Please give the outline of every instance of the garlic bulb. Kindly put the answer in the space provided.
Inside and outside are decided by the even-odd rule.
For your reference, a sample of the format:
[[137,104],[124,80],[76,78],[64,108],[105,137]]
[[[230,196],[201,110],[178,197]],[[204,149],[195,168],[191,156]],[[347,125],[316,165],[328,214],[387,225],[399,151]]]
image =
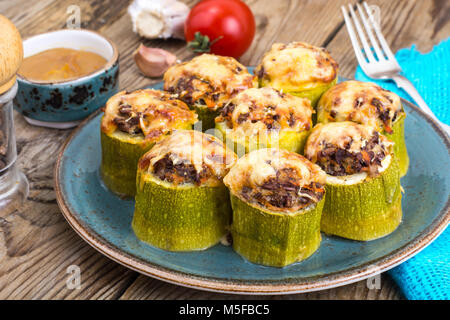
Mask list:
[[133,25],[133,31],[139,34],[140,36],[151,39],[160,38],[175,38],[184,39],[184,22],[189,12],[189,7],[182,2],[174,0],[134,0],[128,8],[128,12],[131,17]]
[[158,77],[162,76],[169,67],[176,63],[176,56],[168,51],[158,48],[150,48],[141,44],[133,54],[134,59],[138,67],[143,74],[149,77]]

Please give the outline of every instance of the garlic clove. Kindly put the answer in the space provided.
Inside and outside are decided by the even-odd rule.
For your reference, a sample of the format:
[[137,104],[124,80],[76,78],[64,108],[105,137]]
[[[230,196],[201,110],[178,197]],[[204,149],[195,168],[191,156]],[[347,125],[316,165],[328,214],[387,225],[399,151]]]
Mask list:
[[182,2],[174,0],[134,0],[128,8],[128,12],[131,18],[133,26],[133,31],[139,34],[140,36],[151,39],[160,38],[177,38],[184,39],[184,23],[189,12],[189,7]]
[[143,74],[149,77],[159,77],[163,75],[168,68],[176,63],[177,59],[175,55],[165,50],[158,48],[153,48],[147,47],[140,43],[140,46],[134,51],[133,56],[136,64],[140,70]]

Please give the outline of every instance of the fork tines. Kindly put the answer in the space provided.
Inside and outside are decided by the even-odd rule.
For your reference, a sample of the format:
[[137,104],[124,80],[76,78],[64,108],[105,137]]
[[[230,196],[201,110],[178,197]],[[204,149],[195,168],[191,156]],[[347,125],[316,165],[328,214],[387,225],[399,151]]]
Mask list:
[[[355,11],[353,6],[349,4],[348,6],[349,14],[344,6],[341,7],[349,35],[358,61],[362,68],[366,63],[373,63],[385,61],[396,61],[396,60],[385,39],[381,32],[380,27],[373,14],[371,9],[366,2],[363,2],[365,12],[360,4],[356,4],[359,15],[359,19]],[[360,20],[364,26],[365,32],[362,30]],[[360,43],[361,41],[363,50],[362,51]],[[355,33],[354,25],[357,28]]]

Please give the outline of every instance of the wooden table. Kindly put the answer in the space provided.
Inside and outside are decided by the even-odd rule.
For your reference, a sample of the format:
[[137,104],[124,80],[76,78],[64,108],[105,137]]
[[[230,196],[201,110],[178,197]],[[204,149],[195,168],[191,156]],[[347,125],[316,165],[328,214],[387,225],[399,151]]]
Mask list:
[[[389,276],[382,273],[380,289],[368,289],[366,280],[334,289],[302,294],[275,296],[248,296],[211,293],[173,285],[141,275],[125,268],[102,255],[85,243],[70,227],[61,214],[55,199],[53,169],[57,152],[71,131],[41,128],[28,125],[20,115],[15,113],[15,120],[19,158],[18,163],[30,181],[30,194],[25,204],[18,209],[0,213],[0,299],[246,299],[402,299],[401,293]],[[160,80],[146,78],[139,73],[131,55],[140,42],[172,51],[183,61],[193,57],[183,41],[143,40],[133,33],[127,10],[128,1],[120,0],[85,1],[63,0],[42,0],[38,1],[18,0],[0,0],[0,12],[14,22],[24,38],[47,31],[64,28],[68,18],[67,7],[74,4],[80,6],[82,27],[95,30],[111,38],[120,50],[120,87],[133,90]],[[252,46],[240,60],[244,65],[255,65],[272,43],[299,40],[327,48],[340,65],[340,75],[351,78],[357,65],[339,7],[349,1],[301,0],[246,0],[256,17],[257,32]],[[450,35],[450,2],[446,0],[425,1],[369,0],[381,8],[382,29],[393,51],[416,44],[419,50],[426,51]],[[69,276],[66,269],[71,265],[78,265],[81,271],[81,289],[68,289],[66,282]],[[197,1],[187,0],[188,5],[192,6]]]

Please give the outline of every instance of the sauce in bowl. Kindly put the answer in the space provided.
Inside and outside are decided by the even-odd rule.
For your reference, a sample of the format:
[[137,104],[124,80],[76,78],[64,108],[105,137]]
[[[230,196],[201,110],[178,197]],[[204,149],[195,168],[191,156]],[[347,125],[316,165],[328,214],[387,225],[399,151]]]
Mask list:
[[64,48],[53,48],[28,57],[24,59],[17,73],[22,77],[32,81],[64,81],[78,78],[92,73],[99,70],[106,65],[107,60],[99,54],[87,51]]

